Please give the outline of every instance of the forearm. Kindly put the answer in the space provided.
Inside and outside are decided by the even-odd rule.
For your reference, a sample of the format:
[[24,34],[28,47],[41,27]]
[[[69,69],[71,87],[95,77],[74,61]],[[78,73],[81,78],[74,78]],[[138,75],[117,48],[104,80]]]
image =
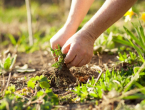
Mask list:
[[84,18],[88,11],[90,7],[94,0],[72,0],[71,8],[66,22],[65,25],[67,28],[71,28],[72,30],[76,31],[78,27]]
[[90,35],[93,39],[94,40],[98,38],[96,37],[99,37],[101,33],[102,33],[114,23],[120,18],[124,15],[124,13],[138,0],[106,0],[106,1],[96,14],[92,17],[93,18],[86,23],[86,24],[82,29],[83,31],[83,29],[88,31]]

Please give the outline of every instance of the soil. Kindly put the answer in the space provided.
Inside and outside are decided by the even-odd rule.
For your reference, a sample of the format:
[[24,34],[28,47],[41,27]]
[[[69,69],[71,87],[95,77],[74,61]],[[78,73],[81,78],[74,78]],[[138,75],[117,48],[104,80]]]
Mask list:
[[[94,55],[90,63],[82,67],[71,67],[69,70],[66,66],[64,70],[63,68],[59,74],[56,74],[55,72],[55,68],[50,66],[55,62],[49,51],[35,51],[37,52],[27,54],[25,53],[18,53],[18,54],[15,66],[22,66],[26,64],[28,65],[28,68],[35,69],[35,72],[27,72],[21,73],[14,71],[13,70],[11,80],[10,82],[16,85],[16,87],[18,90],[23,88],[26,87],[26,82],[31,78],[37,76],[44,75],[48,77],[48,78],[51,82],[51,87],[54,93],[57,94],[59,95],[57,96],[64,96],[67,94],[73,94],[69,91],[70,92],[66,91],[66,88],[71,88],[75,87],[78,83],[86,83],[88,79],[90,79],[94,76],[96,79],[98,76],[99,72],[95,69],[92,67],[97,66],[99,67],[104,71],[108,68],[110,71],[117,61],[116,54],[109,55],[108,53],[104,53],[100,55]],[[91,104],[69,104],[68,106],[68,102],[63,102],[61,107],[58,107],[64,109],[64,108],[71,109],[75,109],[79,107],[81,107],[81,109],[86,108],[93,107],[93,105]],[[6,78],[8,76],[5,76],[5,80]]]

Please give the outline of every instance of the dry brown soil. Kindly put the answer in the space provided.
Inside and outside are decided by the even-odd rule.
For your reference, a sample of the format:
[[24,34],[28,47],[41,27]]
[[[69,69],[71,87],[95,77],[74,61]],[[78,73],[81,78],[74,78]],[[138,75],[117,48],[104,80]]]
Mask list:
[[[108,67],[111,70],[117,60],[116,56],[115,54],[111,55],[104,53],[100,55],[94,55],[90,63],[82,67],[73,67],[69,69],[66,69],[62,70],[60,74],[58,75],[55,74],[55,68],[50,66],[54,63],[54,60],[49,51],[35,51],[37,52],[27,54],[25,53],[20,53],[16,54],[18,55],[15,66],[22,66],[26,64],[28,64],[28,67],[37,71],[33,72],[27,72],[21,73],[14,71],[12,72],[11,83],[15,84],[18,90],[23,88],[26,87],[26,82],[31,78],[35,76],[45,75],[49,79],[51,80],[51,87],[54,93],[57,94],[59,95],[57,96],[63,96],[70,93],[65,90],[68,86],[68,88],[76,86],[78,83],[83,82],[81,83],[86,83],[89,78],[90,80],[92,76],[97,77],[99,73],[96,69],[92,68],[95,66],[99,66],[104,72]],[[65,108],[74,110],[79,107],[82,109],[90,107],[94,107],[90,104],[69,104],[68,106],[68,102],[62,102],[63,107],[57,107],[63,109]],[[26,77],[27,79],[23,78]],[[5,78],[7,77],[6,75]],[[57,79],[54,78],[56,77]]]

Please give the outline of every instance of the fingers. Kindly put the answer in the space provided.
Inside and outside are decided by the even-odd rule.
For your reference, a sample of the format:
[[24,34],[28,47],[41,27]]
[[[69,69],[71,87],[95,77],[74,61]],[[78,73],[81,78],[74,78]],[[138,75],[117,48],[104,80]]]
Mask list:
[[88,62],[84,59],[76,66],[79,67],[80,67],[88,63],[90,62]]
[[77,55],[73,60],[73,61],[68,64],[67,63],[67,67],[69,67],[69,68],[73,66],[79,67],[78,66],[79,64],[83,59],[79,57],[81,56]]
[[[78,52],[76,46],[71,45],[69,50],[67,54],[65,59],[65,63],[69,64],[69,63],[73,61],[77,55]],[[77,59],[79,59],[78,57]]]
[[61,50],[63,54],[67,54],[70,48],[70,44],[65,44],[62,48]]
[[89,61],[89,57],[87,53],[86,53],[84,49],[82,49],[84,50],[80,49],[79,45],[73,45],[69,46],[71,48],[69,49],[66,47],[68,46],[64,46],[63,50],[64,48],[63,53],[65,50],[65,48],[69,50],[67,50],[68,52],[67,56],[66,54],[65,63],[66,63],[68,67],[77,66],[75,67],[80,67],[88,63]]
[[[76,60],[75,58],[73,61],[66,65],[69,67],[69,68],[73,66],[78,67],[80,67],[87,64],[88,62],[89,64],[89,60],[88,60],[84,58],[80,60],[81,59],[78,60],[76,56]],[[78,64],[78,62],[79,62],[79,63]]]
[[62,48],[62,53],[65,54],[67,53],[66,58],[65,56],[64,62],[67,64],[71,62],[72,60],[73,62],[74,57],[75,59],[76,53],[75,54],[74,49],[72,49],[72,45],[71,45],[68,43],[66,43]]

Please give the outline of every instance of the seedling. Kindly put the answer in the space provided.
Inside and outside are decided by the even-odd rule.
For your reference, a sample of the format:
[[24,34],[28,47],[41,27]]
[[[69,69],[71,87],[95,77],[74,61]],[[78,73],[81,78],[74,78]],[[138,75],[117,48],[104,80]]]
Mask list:
[[0,59],[0,73],[4,73],[7,72],[12,71],[13,68],[16,60],[17,55],[15,54],[12,58],[10,54],[9,53],[5,59],[5,54],[4,57],[1,61]]
[[60,45],[58,45],[58,48],[54,50],[52,48],[51,50],[54,56],[55,56],[56,62],[57,63],[55,63],[51,66],[56,68],[55,70],[54,68],[54,73],[56,74],[53,74],[50,76],[51,84],[53,84],[53,81],[57,87],[64,86],[65,86],[69,83],[76,82],[76,78],[71,74],[69,69],[68,69],[66,64],[64,63],[64,59],[66,55],[64,54],[62,54]]
[[128,54],[124,52],[124,54],[121,54],[119,51],[118,55],[120,55],[116,57],[120,60],[120,61],[124,63],[124,62],[127,63],[131,64],[132,62],[137,61],[137,57],[138,58],[134,52],[129,52],[129,54]]
[[116,57],[122,62],[128,62],[127,59],[128,57],[126,53],[122,54],[119,52],[118,55],[120,56]]
[[6,110],[9,106],[9,108],[13,108],[17,109],[20,108],[20,110],[25,109],[30,109],[28,110],[36,109],[37,105],[39,104],[40,109],[43,110],[51,110],[53,106],[58,104],[58,99],[57,95],[54,94],[50,88],[49,81],[46,76],[41,75],[41,76],[32,77],[27,83],[27,87],[25,87],[20,90],[15,90],[17,89],[14,84],[10,86],[6,89],[4,97],[1,97],[4,99],[0,99],[0,110]]

